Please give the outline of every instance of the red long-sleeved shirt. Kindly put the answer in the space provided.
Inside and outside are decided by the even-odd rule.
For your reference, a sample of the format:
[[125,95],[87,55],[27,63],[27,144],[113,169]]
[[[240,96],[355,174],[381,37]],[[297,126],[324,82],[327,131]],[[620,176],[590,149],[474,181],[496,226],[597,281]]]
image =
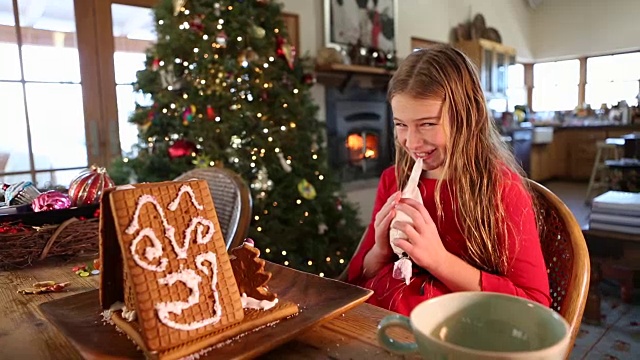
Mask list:
[[[505,206],[506,220],[513,226],[508,226],[509,258],[511,265],[505,277],[481,271],[481,291],[499,292],[523,297],[549,306],[551,302],[548,277],[539,239],[531,198],[514,173],[506,173],[501,200]],[[374,294],[369,298],[368,303],[408,316],[413,308],[424,300],[451,292],[443,283],[423,269],[414,264],[412,278],[409,285],[405,285],[404,280],[392,278],[393,261],[386,265],[372,278],[366,279],[362,277],[364,257],[373,246],[375,242],[374,220],[376,215],[386,201],[397,189],[394,166],[383,171],[380,179],[371,220],[362,244],[349,265],[348,279],[350,283],[374,290]],[[453,204],[445,201],[443,205],[443,217],[439,218],[436,214],[435,192],[436,180],[421,178],[420,184],[424,204],[434,221],[446,250],[463,259],[467,251],[466,241],[454,219]],[[450,199],[446,186],[441,186],[441,199]]]

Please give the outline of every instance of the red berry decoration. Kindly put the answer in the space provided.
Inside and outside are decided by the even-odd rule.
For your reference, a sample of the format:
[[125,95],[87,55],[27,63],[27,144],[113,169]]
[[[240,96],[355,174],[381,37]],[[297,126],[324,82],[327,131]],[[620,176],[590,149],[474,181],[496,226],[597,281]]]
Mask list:
[[76,178],[72,180],[69,189],[68,194],[73,206],[81,206],[99,203],[104,192],[107,189],[115,186],[115,184],[107,173],[105,168],[93,165],[79,174]]

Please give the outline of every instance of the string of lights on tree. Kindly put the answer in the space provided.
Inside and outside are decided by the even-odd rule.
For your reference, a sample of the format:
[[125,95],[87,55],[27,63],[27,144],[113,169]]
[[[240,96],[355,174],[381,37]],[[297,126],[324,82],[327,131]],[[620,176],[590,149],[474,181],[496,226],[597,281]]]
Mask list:
[[136,88],[152,97],[154,103],[149,106],[137,105],[130,121],[138,125],[142,142],[137,156],[125,157],[123,163],[146,161],[150,164],[164,156],[169,159],[165,166],[166,177],[170,178],[193,167],[228,167],[240,174],[250,184],[253,198],[253,216],[250,233],[268,260],[323,275],[333,275],[343,267],[362,229],[356,224],[355,210],[343,205],[340,190],[327,167],[325,149],[319,145],[323,139],[319,123],[315,118],[316,108],[308,91],[315,82],[313,74],[289,43],[280,12],[281,5],[265,0],[228,1],[184,0],[166,0],[155,8],[157,44],[149,50],[145,69],[139,72]]

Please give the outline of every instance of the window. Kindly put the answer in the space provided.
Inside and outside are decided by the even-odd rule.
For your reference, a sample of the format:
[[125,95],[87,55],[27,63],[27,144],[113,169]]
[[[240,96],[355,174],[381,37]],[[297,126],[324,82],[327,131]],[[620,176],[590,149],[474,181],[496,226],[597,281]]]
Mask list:
[[640,91],[640,52],[606,56],[592,57],[587,59],[587,74],[585,94],[585,102],[593,108],[600,108],[603,103],[610,107],[616,105],[621,101],[626,101],[630,107],[638,105],[638,101],[636,97]]
[[[25,180],[31,180],[41,189],[57,186],[68,187],[72,178],[89,165],[108,166],[114,157],[129,149],[137,140],[138,129],[127,121],[137,102],[145,105],[150,100],[132,90],[136,72],[144,67],[145,51],[151,41],[155,41],[155,30],[151,7],[157,4],[157,0],[102,0],[98,1],[72,0],[41,1],[17,0],[17,9],[13,5],[15,0],[0,0],[0,102],[0,132],[4,135],[0,140],[0,181],[9,184]],[[14,13],[18,16],[20,28],[16,26]],[[76,18],[76,13],[84,15]]]
[[[18,9],[14,9],[12,0],[0,0],[0,50],[3,64],[0,69],[0,127],[5,135],[0,142],[0,182],[11,183],[26,180],[34,181],[41,188],[59,184],[67,185],[80,169],[87,167],[87,147],[85,133],[82,90],[77,42],[75,30],[74,5],[73,0],[62,0],[54,2],[42,2],[42,8],[37,11],[30,11],[30,1],[17,1]],[[20,39],[14,20],[14,12],[18,14],[21,26]],[[65,15],[52,17],[53,13]]]
[[508,82],[506,92],[508,103],[508,111],[513,113],[516,105],[527,105],[527,90],[525,85],[524,64],[511,64],[507,70],[508,73],[507,78]]
[[[113,20],[114,47],[115,51],[113,55],[116,89],[116,96],[118,115],[119,141],[123,154],[128,154],[134,150],[133,145],[138,143],[139,128],[128,121],[131,114],[135,109],[136,103],[145,106],[152,105],[152,99],[147,95],[135,91],[131,84],[137,81],[136,76],[137,71],[143,69],[146,57],[145,51],[156,39],[154,18],[152,10],[148,8],[118,4],[112,4],[111,9]],[[137,26],[132,29],[126,29],[132,18],[137,20]]]
[[534,64],[533,71],[534,84],[532,98],[532,110],[537,112],[544,111],[559,111],[572,110],[578,105],[580,72],[580,63],[578,59],[540,63]]

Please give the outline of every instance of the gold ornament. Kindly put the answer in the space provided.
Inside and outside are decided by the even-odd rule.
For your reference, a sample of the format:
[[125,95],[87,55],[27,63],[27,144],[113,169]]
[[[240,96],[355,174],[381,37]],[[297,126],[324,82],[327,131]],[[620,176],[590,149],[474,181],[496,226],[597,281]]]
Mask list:
[[259,59],[259,55],[251,48],[248,48],[246,52],[246,57],[248,61],[253,62]]
[[192,159],[192,164],[196,166],[198,168],[207,168],[211,166],[211,160],[208,156],[204,155],[198,155],[193,161]]
[[282,45],[281,49],[290,69],[294,69],[294,59],[295,61],[296,50],[294,46],[286,43]]
[[242,65],[243,63],[247,61],[247,51],[245,50],[241,50],[238,55],[237,58],[238,64]]
[[254,25],[252,28],[253,36],[258,39],[263,39],[266,34],[266,30],[260,26]]
[[139,124],[138,127],[139,132],[144,133],[145,133],[150,126],[151,126],[152,122],[151,120],[148,120],[143,123],[144,124]]
[[297,186],[298,190],[302,197],[308,200],[314,200],[317,195],[316,191],[313,185],[310,183],[305,179],[304,179],[299,182]]

